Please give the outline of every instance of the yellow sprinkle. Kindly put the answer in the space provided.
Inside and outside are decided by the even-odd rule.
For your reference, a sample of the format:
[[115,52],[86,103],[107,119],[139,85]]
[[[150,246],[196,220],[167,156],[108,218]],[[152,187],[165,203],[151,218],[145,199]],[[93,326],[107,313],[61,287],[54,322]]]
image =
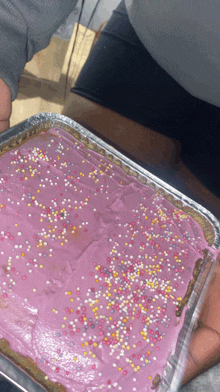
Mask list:
[[148,377],[150,381],[152,378],[151,376]]
[[93,343],[93,346],[96,347],[97,347],[98,344],[97,343]]
[[119,367],[118,370],[121,371],[122,369],[123,368]]
[[33,292],[36,292],[36,288],[35,289],[34,287]]
[[77,357],[74,357],[73,360],[74,361],[76,362],[77,361]]
[[42,269],[43,267],[43,265],[38,266]]
[[65,328],[65,324],[62,324],[62,328]]
[[64,315],[63,320],[67,320],[67,317],[65,316]]
[[84,355],[86,356],[88,354],[85,350]]

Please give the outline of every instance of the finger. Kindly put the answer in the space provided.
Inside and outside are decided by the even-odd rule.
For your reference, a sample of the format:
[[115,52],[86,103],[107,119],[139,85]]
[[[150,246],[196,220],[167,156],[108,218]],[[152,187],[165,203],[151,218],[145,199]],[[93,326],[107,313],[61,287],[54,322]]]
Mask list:
[[206,293],[201,310],[199,319],[199,323],[201,327],[211,328],[220,334],[220,268],[219,257],[218,257],[211,279],[207,288]]
[[4,121],[9,120],[9,118],[11,114],[12,105],[11,100],[11,95],[8,90],[9,89],[4,89],[4,91],[1,90],[0,93],[0,121]]
[[10,124],[8,120],[4,121],[0,121],[0,133],[4,131],[10,127]]
[[184,385],[205,371],[217,364],[220,360],[220,336],[217,332],[210,328],[204,327],[200,327],[193,332],[191,338],[189,353],[186,364],[185,368],[185,372],[182,384]]
[[219,255],[208,286],[207,288],[198,322],[198,326],[192,333],[189,348],[189,353],[185,367],[185,372],[183,380],[183,385],[184,385],[197,376],[210,368],[219,362],[220,362],[220,270]]
[[0,80],[0,133],[8,128],[9,128],[9,119],[11,114],[12,108],[12,101],[11,92],[9,88],[6,84],[1,78]]

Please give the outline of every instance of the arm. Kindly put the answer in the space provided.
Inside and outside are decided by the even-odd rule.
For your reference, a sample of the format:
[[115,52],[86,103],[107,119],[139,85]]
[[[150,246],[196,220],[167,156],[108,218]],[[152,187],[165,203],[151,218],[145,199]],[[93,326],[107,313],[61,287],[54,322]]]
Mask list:
[[16,98],[18,89],[18,83],[26,63],[31,60],[35,53],[47,47],[53,34],[75,7],[78,0],[4,0],[0,2],[0,119],[1,123],[0,132],[4,130],[8,127],[8,120],[10,116],[11,106],[11,102]]

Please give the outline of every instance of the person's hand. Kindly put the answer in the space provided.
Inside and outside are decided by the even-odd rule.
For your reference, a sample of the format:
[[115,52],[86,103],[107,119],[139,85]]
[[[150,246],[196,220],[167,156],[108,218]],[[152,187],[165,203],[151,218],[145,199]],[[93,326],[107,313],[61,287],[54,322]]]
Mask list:
[[198,322],[198,326],[193,332],[191,338],[189,349],[189,353],[186,365],[184,378],[183,379],[183,385],[184,385],[202,373],[220,362],[220,260],[218,260],[206,294]]
[[0,133],[9,128],[9,121],[12,109],[12,102],[11,93],[9,88],[6,84],[1,78],[0,80]]

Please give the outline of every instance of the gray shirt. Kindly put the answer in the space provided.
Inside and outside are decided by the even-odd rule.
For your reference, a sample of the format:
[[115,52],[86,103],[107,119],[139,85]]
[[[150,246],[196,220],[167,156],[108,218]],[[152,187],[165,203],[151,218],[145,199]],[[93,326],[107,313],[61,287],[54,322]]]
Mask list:
[[52,35],[64,21],[77,4],[78,0],[0,0],[0,76],[10,88],[12,95],[12,100],[16,99],[18,88],[18,83],[26,63],[31,60],[34,54],[48,46]]
[[[220,0],[125,0],[130,21],[136,33],[148,51],[161,67],[165,70],[184,88],[194,96],[212,104],[220,107],[220,53],[219,49],[220,37]],[[31,60],[34,54],[48,45],[52,35],[77,4],[78,0],[0,0],[0,76],[10,88],[13,100],[17,97],[18,83],[26,62]]]
[[126,5],[130,21],[136,33],[148,51],[158,64],[182,86],[186,90],[195,97],[219,107],[220,107],[220,0],[125,0]]

